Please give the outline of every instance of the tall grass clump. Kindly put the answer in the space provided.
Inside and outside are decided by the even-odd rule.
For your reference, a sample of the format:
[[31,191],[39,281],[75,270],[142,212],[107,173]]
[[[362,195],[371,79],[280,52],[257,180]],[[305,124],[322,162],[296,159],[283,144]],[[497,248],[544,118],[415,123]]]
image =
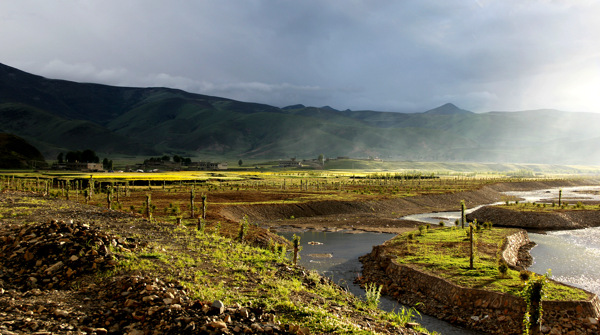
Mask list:
[[378,307],[380,300],[381,295],[382,285],[378,285],[375,283],[367,283],[365,287],[365,301],[368,307],[373,309],[378,308]]

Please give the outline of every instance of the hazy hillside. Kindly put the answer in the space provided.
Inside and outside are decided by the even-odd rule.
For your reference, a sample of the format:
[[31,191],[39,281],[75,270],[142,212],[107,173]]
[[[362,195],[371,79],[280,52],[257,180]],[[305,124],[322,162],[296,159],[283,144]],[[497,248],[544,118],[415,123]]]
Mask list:
[[580,164],[600,164],[600,151],[597,144],[600,137],[600,113],[573,113],[550,110],[507,112],[472,113],[450,104],[419,113],[410,114],[370,111],[339,111],[327,106],[319,108],[295,105],[282,108],[190,93],[169,88],[134,88],[78,83],[43,78],[0,64],[0,131],[17,134],[36,146],[49,158],[54,158],[59,151],[91,148],[104,154],[150,155],[175,153],[192,156],[221,156],[227,158],[258,158],[315,157],[322,153],[329,157],[342,156],[362,157],[377,156],[386,159],[454,161],[474,161]]

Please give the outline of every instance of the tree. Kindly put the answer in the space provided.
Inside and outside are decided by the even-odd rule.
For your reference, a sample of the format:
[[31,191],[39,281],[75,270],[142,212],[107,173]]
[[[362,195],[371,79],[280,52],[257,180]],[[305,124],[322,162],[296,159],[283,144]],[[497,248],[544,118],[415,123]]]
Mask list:
[[112,170],[113,168],[113,161],[108,159],[109,158],[104,158],[102,162],[103,168],[106,170]]
[[70,163],[74,163],[80,160],[80,156],[81,152],[77,151],[68,151],[65,156],[66,162]]
[[99,163],[99,158],[94,151],[90,149],[85,149],[81,154],[81,162],[92,163]]
[[239,159],[238,164],[240,167],[244,164],[243,163],[242,159]]
[[321,154],[318,156],[318,161],[321,162],[322,165],[324,165],[324,156],[325,155]]
[[62,164],[64,161],[64,155],[62,152],[58,154],[57,159],[59,164]]

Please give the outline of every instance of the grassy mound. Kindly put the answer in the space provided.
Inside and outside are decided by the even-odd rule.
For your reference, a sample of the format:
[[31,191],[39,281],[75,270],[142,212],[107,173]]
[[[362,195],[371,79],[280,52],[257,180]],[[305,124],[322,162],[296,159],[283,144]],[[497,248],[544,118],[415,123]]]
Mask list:
[[[403,264],[411,264],[422,270],[444,278],[460,286],[508,293],[518,295],[522,289],[524,283],[520,278],[520,272],[510,269],[504,274],[499,273],[499,255],[504,238],[518,231],[517,229],[492,228],[479,229],[474,233],[475,239],[475,255],[474,266],[472,270],[469,263],[470,245],[468,234],[468,229],[462,229],[458,227],[449,227],[434,229],[427,229],[424,225],[419,232],[409,232],[398,236],[387,243],[388,250],[397,255],[396,262]],[[580,300],[588,298],[588,294],[582,290],[563,285],[557,282],[550,281],[546,288],[547,300]]]

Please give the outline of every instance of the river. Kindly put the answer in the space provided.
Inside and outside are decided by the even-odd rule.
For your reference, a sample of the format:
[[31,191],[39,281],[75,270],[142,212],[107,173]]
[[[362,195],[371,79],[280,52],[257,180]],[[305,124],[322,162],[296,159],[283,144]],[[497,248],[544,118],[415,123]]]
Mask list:
[[[550,268],[553,279],[578,287],[585,289],[596,294],[600,295],[600,226],[586,229],[554,231],[543,234],[535,233],[529,233],[529,238],[537,244],[531,251],[534,261],[529,270],[542,274],[546,273]],[[554,188],[529,191],[513,191],[503,193],[508,196],[523,199],[524,202],[547,203],[558,202],[559,190],[562,190],[562,201],[572,204],[579,201],[600,201],[600,186],[580,186],[578,187]],[[447,223],[452,223],[460,217],[460,211],[455,212],[427,213],[402,217],[404,219],[436,224],[443,220]],[[469,213],[479,208],[468,209]]]
[[[373,246],[382,244],[396,235],[392,234],[348,231],[328,232],[310,230],[299,230],[295,228],[288,231],[279,230],[278,233],[291,241],[293,234],[300,236],[302,248],[299,264],[311,270],[315,270],[321,274],[328,277],[355,295],[364,298],[364,290],[358,285],[353,282],[362,271],[362,265],[357,258],[370,252]],[[472,335],[481,333],[454,326],[446,322],[427,315],[421,315],[414,318],[415,322],[419,323],[429,330],[445,335]],[[384,310],[390,311],[405,307],[394,300],[382,295],[379,307]],[[308,244],[308,242],[315,242],[323,244]]]
[[[546,234],[530,233],[530,239],[538,244],[530,251],[535,261],[529,270],[542,274],[551,268],[552,278],[587,290],[600,295],[600,227],[576,230],[554,231]],[[331,278],[357,296],[364,296],[364,291],[353,280],[360,274],[362,267],[357,257],[369,253],[374,245],[380,245],[394,236],[393,234],[371,233],[303,231],[294,230],[279,233],[289,239],[295,233],[300,236],[303,248],[301,255],[300,264]],[[557,202],[560,187],[531,191],[505,192],[506,195],[522,199],[527,202],[548,203]],[[572,203],[579,201],[600,201],[600,186],[562,188],[562,200]],[[431,331],[446,335],[476,334],[480,333],[456,327],[438,319],[425,315],[415,320]],[[460,217],[460,211],[409,215],[401,219],[437,224],[441,221],[451,224]],[[404,307],[397,302],[386,297],[382,297],[380,308],[388,310]],[[312,241],[323,244],[307,244]],[[468,210],[468,212],[475,211],[477,207]]]

